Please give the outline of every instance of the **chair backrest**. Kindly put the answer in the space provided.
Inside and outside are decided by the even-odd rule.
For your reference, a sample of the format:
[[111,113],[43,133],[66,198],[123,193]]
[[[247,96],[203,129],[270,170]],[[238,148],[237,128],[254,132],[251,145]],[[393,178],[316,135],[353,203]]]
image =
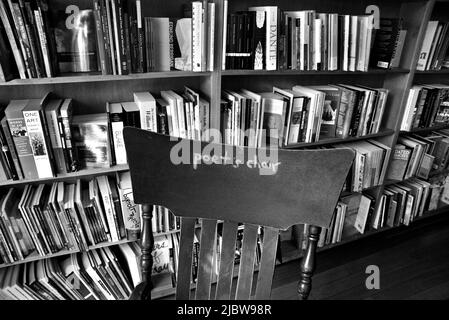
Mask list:
[[[217,221],[223,222],[222,246],[216,292],[212,298],[225,299],[234,298],[231,293],[234,265],[235,245],[238,223],[245,224],[235,299],[248,299],[251,295],[255,255],[259,225],[263,228],[262,252],[255,295],[259,299],[269,298],[275,262],[279,228],[284,230],[296,224],[308,224],[319,227],[328,227],[341,191],[354,157],[354,151],[347,149],[310,150],[297,151],[277,149],[257,149],[216,144],[208,144],[204,142],[173,138],[134,128],[125,128],[124,135],[136,203],[165,206],[182,219],[177,281],[177,299],[190,299],[192,254],[196,217],[202,220],[201,230],[199,264],[195,298],[208,300],[211,296],[211,285],[213,270],[213,256],[216,249]],[[144,232],[144,239],[152,239],[151,222]],[[143,270],[146,276],[149,270]]]

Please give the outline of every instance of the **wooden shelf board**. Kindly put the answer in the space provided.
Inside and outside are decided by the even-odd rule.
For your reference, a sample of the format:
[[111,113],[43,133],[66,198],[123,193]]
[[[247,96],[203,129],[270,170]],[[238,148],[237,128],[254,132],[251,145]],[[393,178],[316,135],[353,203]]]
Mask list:
[[394,134],[394,130],[388,129],[376,134],[372,134],[359,137],[350,137],[345,139],[337,138],[328,139],[316,142],[310,143],[303,143],[293,144],[282,148],[287,149],[293,149],[313,147],[330,145],[347,143],[351,142],[364,140],[371,139],[393,135]]
[[172,78],[195,77],[211,76],[211,72],[198,72],[176,71],[169,71],[167,72],[157,72],[143,73],[124,75],[79,75],[55,77],[51,78],[27,79],[17,79],[6,82],[0,82],[0,86],[12,86],[35,85],[58,84],[69,84],[78,83],[99,82],[122,81],[153,79]]
[[418,75],[434,75],[445,74],[449,74],[449,69],[443,69],[439,70],[434,70],[418,71],[418,69],[415,73]]
[[417,133],[426,133],[445,129],[449,129],[449,124],[443,124],[445,125],[432,126],[434,127],[416,128],[412,129],[409,131],[401,131],[400,133],[403,135]]
[[20,180],[10,180],[0,183],[0,187],[21,185],[26,184],[35,184],[49,182],[64,181],[64,180],[81,178],[85,177],[94,176],[98,176],[118,172],[130,170],[128,165],[119,165],[115,166],[109,168],[87,169],[81,170],[77,172],[67,174],[49,178],[38,179],[26,180],[28,179]]
[[411,71],[407,69],[399,69],[386,70],[382,69],[372,69],[367,72],[362,72],[358,71],[354,72],[346,71],[312,71],[290,70],[275,70],[271,71],[265,70],[222,70],[222,76],[252,76],[265,75],[263,76],[272,75],[284,75],[299,76],[304,75],[309,76],[313,75],[318,76],[325,75],[329,76],[334,75],[361,75],[359,76],[368,75],[379,75],[397,73],[408,73]]
[[[80,250],[64,250],[59,252],[45,256],[41,256],[35,251],[23,260],[13,262],[13,263],[4,264],[0,264],[0,269],[6,267],[18,265],[31,262],[40,260],[53,258],[80,252]],[[125,239],[117,242],[107,242],[99,244],[93,246],[89,246],[88,251],[92,250],[107,247],[109,247],[126,243],[131,243],[137,240],[129,240]]]

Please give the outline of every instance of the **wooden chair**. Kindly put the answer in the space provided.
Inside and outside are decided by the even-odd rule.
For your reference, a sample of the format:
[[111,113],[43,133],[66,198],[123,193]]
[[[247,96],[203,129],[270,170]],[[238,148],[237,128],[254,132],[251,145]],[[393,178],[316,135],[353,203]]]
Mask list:
[[[298,288],[299,297],[306,300],[310,292],[315,264],[315,253],[321,228],[329,225],[343,185],[353,161],[354,153],[348,149],[337,149],[302,151],[277,150],[278,158],[274,160],[268,150],[247,148],[177,139],[134,128],[125,128],[124,136],[131,173],[135,203],[143,204],[142,262],[141,267],[143,281],[136,289],[130,299],[151,299],[151,281],[153,234],[151,205],[164,206],[181,218],[181,228],[176,298],[185,300],[191,298],[191,272],[195,219],[200,218],[202,222],[201,229],[199,263],[195,299],[204,299],[269,299],[274,271],[279,230],[284,230],[296,224],[309,224],[309,242],[300,266],[301,278]],[[211,296],[211,283],[213,271],[213,253],[216,249],[217,221],[223,221],[222,248],[215,296]],[[238,223],[244,223],[243,241],[235,296],[231,292],[233,278],[235,247]],[[263,226],[263,243],[254,297],[251,291],[252,287],[258,226]],[[199,164],[199,156],[205,155]]]

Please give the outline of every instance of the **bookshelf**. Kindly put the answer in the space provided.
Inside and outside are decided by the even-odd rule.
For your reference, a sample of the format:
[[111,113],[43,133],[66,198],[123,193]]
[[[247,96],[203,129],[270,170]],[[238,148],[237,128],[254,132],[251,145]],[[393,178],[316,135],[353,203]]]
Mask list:
[[[284,11],[313,9],[319,12],[337,12],[343,14],[364,14],[366,7],[373,4],[378,6],[382,17],[400,17],[404,19],[404,28],[408,30],[400,66],[392,70],[370,69],[366,72],[279,70],[274,71],[258,70],[222,70],[221,48],[223,43],[223,0],[213,0],[216,5],[214,70],[210,72],[187,72],[183,71],[155,72],[118,76],[87,74],[51,78],[16,80],[0,83],[0,106],[6,106],[10,100],[38,98],[50,90],[58,96],[73,99],[75,103],[75,114],[87,114],[103,112],[106,102],[133,101],[132,92],[145,91],[157,92],[170,89],[182,90],[186,85],[202,92],[210,99],[211,127],[219,129],[220,125],[220,103],[222,90],[245,88],[256,92],[271,91],[273,86],[289,89],[295,85],[322,85],[340,83],[361,85],[389,89],[389,95],[383,122],[379,133],[371,135],[346,139],[331,139],[309,144],[302,143],[288,147],[293,149],[324,146],[373,139],[393,148],[401,134],[401,121],[405,108],[409,90],[413,84],[440,83],[449,84],[449,68],[438,71],[415,71],[427,24],[430,19],[448,19],[449,1],[437,0],[401,0],[397,1],[381,0],[308,0],[300,1],[278,0],[228,0],[228,12],[235,12],[253,6],[276,5]],[[129,169],[126,165],[104,169],[86,170],[50,179],[15,181],[0,183],[0,188],[20,187],[26,184],[49,183],[55,181],[72,181],[79,178],[85,179],[101,175],[108,175]],[[143,2],[143,16],[183,16],[182,7],[190,2],[186,0],[153,0]],[[382,184],[368,190],[378,204],[385,187],[394,182],[385,180]],[[386,231],[382,229],[344,239],[339,245]],[[290,261],[302,257],[298,251],[287,249],[284,261]],[[449,128],[449,126],[414,129],[412,133],[423,133],[435,130]],[[432,212],[425,213],[423,217],[431,218],[439,214],[447,213],[448,208],[443,208]],[[155,293],[155,298],[173,294],[173,289],[163,288]],[[79,5],[88,7],[91,2],[86,0],[75,0]],[[58,6],[70,5],[73,1],[63,0],[57,2]],[[38,260],[43,257],[34,256],[18,263]],[[73,252],[61,252],[48,257],[65,255]],[[326,250],[337,246],[332,245],[319,250]],[[99,246],[115,244],[110,242]]]

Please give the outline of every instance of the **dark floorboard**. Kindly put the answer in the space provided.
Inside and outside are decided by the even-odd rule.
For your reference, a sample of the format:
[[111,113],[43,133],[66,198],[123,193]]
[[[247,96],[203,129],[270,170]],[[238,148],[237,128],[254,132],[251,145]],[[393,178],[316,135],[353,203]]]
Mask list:
[[[433,217],[407,229],[403,228],[397,231],[379,235],[327,251],[322,252],[317,255],[318,263],[317,270],[313,280],[313,289],[310,299],[449,299],[449,218],[445,217]],[[295,299],[298,277],[299,262],[293,262],[276,268],[272,295],[273,299]],[[380,270],[380,290],[367,290],[365,283],[368,276],[365,271],[368,265],[377,265]]]

